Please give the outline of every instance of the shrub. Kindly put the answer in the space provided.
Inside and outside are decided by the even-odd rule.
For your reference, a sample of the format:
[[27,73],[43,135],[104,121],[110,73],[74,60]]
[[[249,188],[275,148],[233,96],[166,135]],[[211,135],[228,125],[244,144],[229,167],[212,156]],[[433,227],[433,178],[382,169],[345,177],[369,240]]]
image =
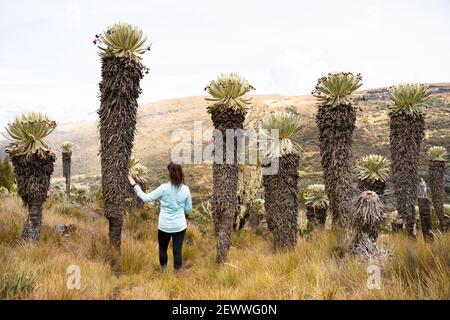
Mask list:
[[210,217],[206,215],[195,209],[192,210],[192,211],[188,213],[187,218],[195,224],[201,227],[207,227],[207,226],[210,221]]
[[7,188],[3,186],[0,186],[0,196],[4,196],[8,194],[9,192]]
[[0,161],[0,187],[5,187],[8,191],[12,191],[13,187],[15,183],[15,176],[13,168],[8,158],[4,157],[6,158],[2,161]]

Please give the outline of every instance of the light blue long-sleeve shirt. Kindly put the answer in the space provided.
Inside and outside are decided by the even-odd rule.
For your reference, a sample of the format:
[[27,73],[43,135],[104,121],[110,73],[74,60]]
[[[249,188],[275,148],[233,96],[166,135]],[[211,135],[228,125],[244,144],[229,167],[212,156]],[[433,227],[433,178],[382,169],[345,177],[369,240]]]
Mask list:
[[183,184],[178,188],[174,186],[169,182],[159,186],[157,189],[148,194],[144,193],[139,185],[137,185],[133,188],[138,197],[145,202],[152,202],[158,200],[160,201],[159,230],[169,233],[174,233],[182,231],[187,228],[185,213],[192,210],[192,201],[189,187]]

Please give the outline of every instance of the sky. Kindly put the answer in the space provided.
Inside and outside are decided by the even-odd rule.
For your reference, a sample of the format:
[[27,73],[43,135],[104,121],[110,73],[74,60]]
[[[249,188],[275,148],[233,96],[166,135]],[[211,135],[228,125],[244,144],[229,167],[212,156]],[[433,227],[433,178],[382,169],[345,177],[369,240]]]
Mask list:
[[100,61],[93,43],[94,36],[118,21],[137,25],[144,31],[152,45],[152,51],[145,54],[143,62],[151,70],[141,83],[143,90],[139,103],[146,103],[171,98],[204,94],[204,87],[220,73],[237,72],[249,80],[256,89],[255,94],[276,93],[288,95],[300,95],[310,93],[319,77],[329,72],[348,71],[363,74],[364,88],[387,86],[402,82],[450,82],[450,0],[329,1],[325,0],[299,1],[229,0],[225,1],[207,0],[163,0],[70,0],[12,1],[0,0],[0,130],[19,113],[26,111],[39,111],[47,113],[60,123],[95,119],[98,106],[98,84],[100,80]]

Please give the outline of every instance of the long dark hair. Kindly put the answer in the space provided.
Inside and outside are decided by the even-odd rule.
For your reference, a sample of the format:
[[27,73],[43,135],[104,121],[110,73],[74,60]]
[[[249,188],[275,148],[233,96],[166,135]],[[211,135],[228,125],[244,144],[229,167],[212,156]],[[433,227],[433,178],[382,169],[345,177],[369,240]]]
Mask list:
[[167,167],[167,168],[169,172],[169,178],[172,185],[178,188],[185,182],[185,178],[183,170],[181,166],[181,165],[170,162]]

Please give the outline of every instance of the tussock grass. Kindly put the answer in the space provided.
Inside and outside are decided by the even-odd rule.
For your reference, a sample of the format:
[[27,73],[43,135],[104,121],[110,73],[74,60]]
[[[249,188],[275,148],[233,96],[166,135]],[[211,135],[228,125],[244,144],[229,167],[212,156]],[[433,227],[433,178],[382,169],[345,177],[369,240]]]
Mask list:
[[69,204],[61,203],[62,204],[57,204],[55,207],[55,212],[60,213],[60,214],[74,217],[78,217],[82,218],[86,216],[85,212],[78,208],[74,207]]
[[[367,265],[357,261],[342,250],[339,233],[329,230],[314,230],[306,236],[299,238],[298,245],[289,252],[274,252],[270,236],[257,235],[244,231],[234,235],[233,246],[230,251],[228,263],[222,266],[215,265],[215,242],[212,230],[189,225],[184,250],[185,268],[176,274],[170,269],[164,273],[159,270],[157,239],[157,217],[153,211],[148,215],[130,213],[125,220],[121,255],[117,260],[121,273],[113,273],[107,235],[107,222],[104,218],[94,219],[69,211],[61,215],[61,203],[56,202],[44,210],[44,220],[41,243],[21,243],[20,234],[26,211],[17,197],[5,196],[0,205],[0,299],[450,299],[450,235],[440,233],[432,244],[424,241],[421,236],[415,241],[402,234],[383,234],[379,241],[387,248],[393,248],[392,258],[382,265],[382,281],[380,290],[367,289]],[[67,290],[67,268],[71,265],[78,265],[81,271],[81,290]],[[77,226],[77,232],[71,237],[61,237],[54,226],[69,222]],[[169,249],[169,264],[173,263],[172,254]]]
[[4,274],[0,282],[0,299],[20,299],[25,298],[33,291],[37,281],[37,277],[33,275],[28,275],[24,273],[15,273],[11,274]]

